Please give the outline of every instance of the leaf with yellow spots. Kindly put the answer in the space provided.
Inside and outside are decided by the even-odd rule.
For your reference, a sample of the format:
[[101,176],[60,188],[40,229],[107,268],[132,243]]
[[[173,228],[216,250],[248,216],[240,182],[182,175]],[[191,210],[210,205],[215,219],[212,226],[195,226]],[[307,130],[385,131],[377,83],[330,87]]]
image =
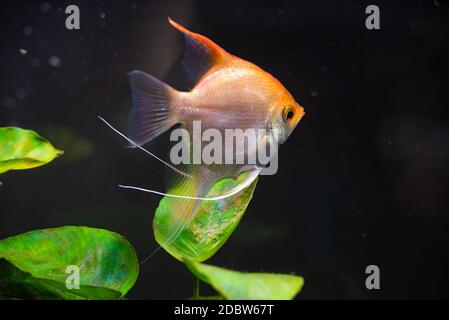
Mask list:
[[[239,223],[252,197],[257,183],[257,178],[252,184],[235,195],[222,199],[214,201],[204,201],[197,207],[193,219],[187,227],[183,229],[176,238],[171,239],[174,230],[179,224],[179,219],[176,219],[176,202],[181,200],[169,197],[164,197],[160,202],[153,221],[154,232],[157,242],[169,253],[178,260],[205,261],[215,254],[218,250],[227,240]],[[234,188],[247,178],[248,173],[243,173],[235,180],[231,178],[222,179],[215,184],[205,197],[213,197],[228,192]]]

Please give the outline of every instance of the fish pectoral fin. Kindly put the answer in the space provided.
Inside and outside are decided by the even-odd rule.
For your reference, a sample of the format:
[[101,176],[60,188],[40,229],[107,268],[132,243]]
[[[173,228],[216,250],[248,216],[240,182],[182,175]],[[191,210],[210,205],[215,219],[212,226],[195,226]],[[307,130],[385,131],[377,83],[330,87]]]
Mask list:
[[142,71],[134,71],[129,74],[130,83],[132,94],[133,105],[129,121],[129,137],[140,146],[149,142],[175,125],[177,121],[171,109],[171,104],[172,96],[176,94],[176,90],[172,88],[168,85],[152,76]]
[[211,40],[204,36],[190,31],[170,18],[168,18],[170,24],[184,35],[185,41],[185,50],[182,64],[187,77],[191,84],[192,89],[199,81],[210,69],[226,60],[226,58],[230,56],[227,52]]

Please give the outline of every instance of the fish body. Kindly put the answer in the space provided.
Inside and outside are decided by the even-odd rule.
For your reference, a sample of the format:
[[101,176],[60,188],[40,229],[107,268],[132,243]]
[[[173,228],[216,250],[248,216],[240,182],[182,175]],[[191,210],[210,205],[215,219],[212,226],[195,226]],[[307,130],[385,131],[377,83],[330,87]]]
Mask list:
[[[200,121],[202,130],[217,129],[224,137],[226,129],[263,129],[267,133],[257,137],[260,143],[255,150],[234,150],[235,153],[258,152],[257,148],[264,147],[275,139],[277,143],[284,143],[304,114],[304,109],[293,97],[287,89],[274,77],[254,64],[230,54],[206,37],[188,30],[169,18],[170,24],[182,33],[186,42],[183,64],[186,73],[192,85],[192,90],[187,92],[179,91],[152,76],[141,71],[134,71],[129,74],[133,100],[133,108],[131,112],[129,124],[129,136],[135,146],[141,147],[177,124],[182,126],[191,136],[194,132],[194,121]],[[191,220],[202,199],[206,196],[213,185],[223,178],[235,178],[243,172],[249,172],[248,181],[242,183],[237,191],[250,185],[256,178],[261,169],[257,164],[191,164],[180,167],[180,171],[169,177],[167,187],[167,194],[189,197],[193,199],[177,199],[172,203],[174,220],[172,233],[175,237]],[[276,130],[276,138],[272,135]]]
[[[192,137],[194,121],[200,121],[203,130],[214,128],[224,136],[226,129],[265,129],[268,135],[257,138],[268,143],[271,138],[270,132],[277,130],[277,142],[284,143],[304,114],[304,110],[285,87],[274,77],[254,64],[230,54],[206,37],[192,32],[170,19],[170,24],[183,33],[186,41],[186,52],[183,64],[194,86],[190,92],[181,92],[141,71],[130,72],[130,80],[133,93],[134,106],[130,120],[130,137],[140,145],[147,143],[176,124],[182,125]],[[189,170],[201,174],[204,186],[202,193],[206,192],[211,183],[225,177],[235,177],[245,168],[256,169],[245,164],[210,164],[208,165],[197,165]],[[248,152],[236,149],[234,152]]]

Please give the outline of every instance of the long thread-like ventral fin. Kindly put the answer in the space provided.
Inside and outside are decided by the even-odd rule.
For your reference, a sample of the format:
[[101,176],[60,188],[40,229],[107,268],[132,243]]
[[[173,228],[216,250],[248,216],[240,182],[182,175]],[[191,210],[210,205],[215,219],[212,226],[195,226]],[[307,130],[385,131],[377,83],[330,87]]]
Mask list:
[[126,140],[133,146],[140,149],[149,155],[161,162],[168,167],[175,171],[175,172],[188,178],[192,177],[188,174],[179,170],[172,165],[168,163],[149,151],[138,144],[126,136],[108,122],[103,118],[100,116],[97,117],[102,121],[110,128],[119,135]]
[[119,187],[127,189],[131,189],[146,192],[155,194],[165,196],[176,198],[196,200],[207,201],[215,201],[227,198],[232,196],[238,193],[250,185],[257,177],[260,172],[260,168],[252,172],[244,181],[228,192],[222,195],[213,197],[200,197],[180,195],[167,193],[162,192],[144,188],[133,186],[123,185],[119,185]]

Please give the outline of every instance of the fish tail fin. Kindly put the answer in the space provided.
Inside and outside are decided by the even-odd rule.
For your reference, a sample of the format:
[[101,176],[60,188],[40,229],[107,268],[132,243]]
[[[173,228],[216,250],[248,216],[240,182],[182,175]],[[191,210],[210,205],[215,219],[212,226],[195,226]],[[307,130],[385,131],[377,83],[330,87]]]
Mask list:
[[144,72],[140,71],[132,71],[129,75],[132,94],[133,105],[129,121],[129,135],[131,139],[141,146],[149,142],[175,125],[178,121],[172,105],[173,96],[178,92],[167,84]]

